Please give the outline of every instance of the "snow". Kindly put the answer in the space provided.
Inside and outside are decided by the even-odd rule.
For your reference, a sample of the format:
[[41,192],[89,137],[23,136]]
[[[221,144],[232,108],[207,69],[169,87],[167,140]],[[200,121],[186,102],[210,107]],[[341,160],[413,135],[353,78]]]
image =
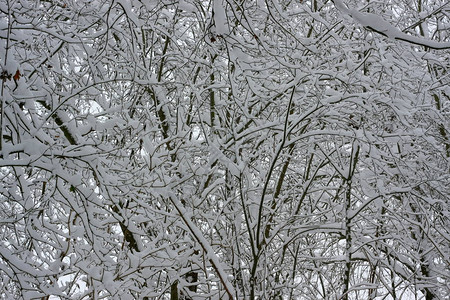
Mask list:
[[224,285],[229,295],[235,295],[234,288],[228,280],[228,274],[224,270],[220,261],[210,244],[205,238],[200,230],[191,220],[189,216],[192,213],[188,213],[175,194],[170,193],[169,197],[179,213],[180,216],[188,227],[190,231],[198,242],[199,242],[205,253],[207,257],[210,261],[221,281]]
[[214,2],[214,17],[215,33],[218,35],[222,35],[227,33],[228,31],[226,25],[227,24],[226,19],[225,10],[222,3],[222,0],[213,0]]
[[215,145],[211,144],[210,147],[210,151],[211,155],[210,158],[211,162],[218,160],[225,165],[227,170],[234,176],[239,177],[241,173],[240,167],[243,167],[243,165],[238,166],[230,159],[218,148]]
[[180,0],[178,4],[179,8],[189,13],[197,12],[196,11],[196,7],[193,5],[185,1],[181,0]]
[[350,11],[350,15],[361,24],[366,27],[370,28],[387,36],[393,39],[397,36],[399,30],[386,21],[380,17],[374,14],[368,13],[362,13],[352,9]]
[[[61,1],[41,1],[24,10],[20,5],[11,17],[33,22],[13,22],[6,67],[12,71],[26,70],[16,89],[13,80],[4,80],[3,91],[0,171],[1,267],[5,280],[38,290],[34,296],[53,295],[50,299],[131,298],[148,297],[170,299],[170,283],[178,279],[182,288],[187,270],[198,272],[197,292],[191,298],[227,299],[248,298],[250,286],[255,283],[255,298],[272,299],[273,290],[283,291],[279,299],[327,297],[326,292],[342,295],[341,264],[352,257],[351,290],[368,289],[368,267],[391,283],[407,285],[411,291],[427,282],[440,289],[446,286],[413,274],[421,263],[420,252],[430,264],[430,273],[445,278],[447,229],[442,222],[448,214],[448,155],[445,148],[448,105],[446,81],[447,54],[400,42],[394,43],[386,39],[419,43],[390,23],[391,19],[349,8],[340,0],[334,2],[342,13],[337,15],[328,5],[313,13],[305,1],[255,3],[220,0],[168,2],[141,0],[93,1]],[[211,124],[209,98],[211,89],[215,92],[215,123]],[[352,37],[366,28],[372,31],[370,41]],[[117,48],[112,33],[121,33],[121,50]],[[386,296],[386,289],[380,280],[375,288]],[[208,36],[222,34],[213,46]],[[139,251],[129,245],[132,232]],[[351,21],[359,26],[345,29],[342,25]],[[169,124],[169,130],[161,130],[162,118]],[[156,92],[159,104],[152,100],[151,89]],[[323,287],[313,284],[323,275]],[[399,27],[410,21],[399,17]],[[428,45],[434,41],[416,37]],[[362,147],[357,159],[353,150]],[[268,233],[264,244],[257,241]],[[166,119],[157,113],[163,108]]]
[[414,44],[420,45],[434,49],[450,49],[450,42],[438,42],[431,40],[417,37],[409,35],[404,33],[381,17],[377,15],[370,13],[363,13],[358,11],[354,9],[349,9],[345,6],[341,0],[334,0],[334,4],[340,11],[345,13],[352,17],[356,21],[365,27],[394,40],[400,40],[408,42]]

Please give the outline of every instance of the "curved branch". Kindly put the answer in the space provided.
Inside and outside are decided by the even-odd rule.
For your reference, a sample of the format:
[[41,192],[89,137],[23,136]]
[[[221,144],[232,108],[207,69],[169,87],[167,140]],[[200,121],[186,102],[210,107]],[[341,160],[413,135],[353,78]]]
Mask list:
[[234,299],[235,292],[233,287],[227,279],[227,276],[224,271],[217,256],[212,248],[210,244],[204,237],[200,230],[192,221],[189,216],[187,211],[184,208],[177,196],[170,192],[169,198],[172,203],[185,224],[189,229],[189,230],[194,237],[199,243],[207,256],[212,266],[216,272],[218,276],[220,281],[223,285],[230,300]]
[[412,44],[427,47],[432,49],[439,50],[450,49],[450,42],[438,42],[409,35],[401,31],[379,16],[374,14],[368,13],[362,13],[354,9],[348,9],[341,0],[333,0],[334,6],[343,13],[347,14],[355,20],[366,28],[391,39],[404,41]]

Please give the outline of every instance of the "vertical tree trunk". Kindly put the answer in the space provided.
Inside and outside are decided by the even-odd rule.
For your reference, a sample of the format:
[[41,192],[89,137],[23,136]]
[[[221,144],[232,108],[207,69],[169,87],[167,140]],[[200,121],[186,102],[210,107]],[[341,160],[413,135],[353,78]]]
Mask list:
[[179,300],[178,289],[178,281],[176,281],[172,283],[171,286],[170,296],[170,300]]

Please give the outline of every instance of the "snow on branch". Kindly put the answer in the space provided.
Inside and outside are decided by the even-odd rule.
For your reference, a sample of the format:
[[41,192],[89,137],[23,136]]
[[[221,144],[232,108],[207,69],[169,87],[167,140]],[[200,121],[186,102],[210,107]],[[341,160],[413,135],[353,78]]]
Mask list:
[[355,20],[366,28],[373,31],[378,33],[391,39],[403,41],[437,50],[450,49],[450,42],[438,42],[418,37],[412,36],[401,31],[397,28],[393,26],[388,22],[381,17],[377,15],[369,13],[363,13],[358,11],[354,9],[348,9],[341,0],[333,0],[334,4],[340,11],[349,15]]
[[226,272],[224,270],[218,258],[210,244],[204,237],[202,233],[198,227],[191,221],[189,212],[187,212],[175,194],[171,193],[169,195],[170,200],[178,212],[180,216],[189,229],[191,233],[194,237],[199,243],[204,251],[212,266],[215,270],[228,295],[229,300],[232,300],[235,293],[234,289],[230,282],[228,281]]

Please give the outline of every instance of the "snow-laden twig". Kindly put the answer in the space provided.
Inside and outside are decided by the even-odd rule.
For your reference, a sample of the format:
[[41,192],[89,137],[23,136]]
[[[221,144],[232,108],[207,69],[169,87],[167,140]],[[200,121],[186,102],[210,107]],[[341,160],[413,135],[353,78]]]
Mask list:
[[354,9],[348,9],[341,0],[333,0],[335,5],[341,12],[349,15],[356,21],[368,29],[394,40],[399,40],[404,41],[409,43],[426,47],[437,50],[450,49],[450,42],[438,42],[426,39],[413,36],[405,33],[401,31],[397,28],[392,25],[381,17],[375,14],[369,13],[363,13],[358,11]]
[[171,193],[169,195],[170,200],[178,212],[183,221],[189,229],[191,233],[201,246],[212,266],[216,272],[228,295],[230,300],[234,299],[233,296],[235,292],[233,287],[227,279],[227,275],[223,269],[219,260],[213,249],[208,241],[204,237],[199,228],[194,224],[190,218],[189,214],[184,207],[175,194]]

